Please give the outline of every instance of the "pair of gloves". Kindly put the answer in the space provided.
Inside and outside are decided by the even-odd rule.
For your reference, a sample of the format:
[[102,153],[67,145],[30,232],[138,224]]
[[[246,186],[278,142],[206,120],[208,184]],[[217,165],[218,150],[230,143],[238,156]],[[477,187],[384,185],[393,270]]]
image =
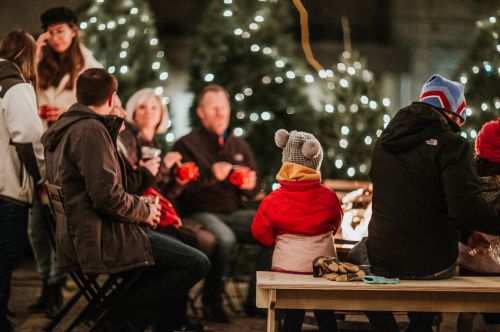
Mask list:
[[394,284],[399,283],[399,278],[387,278],[380,276],[371,275],[368,269],[365,271],[357,265],[346,262],[341,262],[337,257],[325,256],[320,256],[313,260],[312,264],[313,266],[313,273],[314,277],[323,277],[329,280],[340,282],[353,281],[363,281],[370,284]]
[[364,275],[366,275],[364,271],[360,269],[357,265],[346,262],[342,262],[335,257],[327,256],[320,256],[313,260],[312,264],[313,266],[313,273],[314,277],[323,277],[329,280],[341,282],[352,281],[361,281]]

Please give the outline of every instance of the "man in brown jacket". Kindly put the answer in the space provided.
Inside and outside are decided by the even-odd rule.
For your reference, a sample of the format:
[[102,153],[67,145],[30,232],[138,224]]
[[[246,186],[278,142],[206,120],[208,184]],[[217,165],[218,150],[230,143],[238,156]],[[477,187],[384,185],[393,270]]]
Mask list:
[[193,285],[205,276],[211,265],[204,254],[172,238],[153,232],[159,220],[158,206],[148,204],[139,197],[125,193],[125,175],[123,163],[117,154],[116,141],[123,119],[112,114],[117,88],[116,78],[101,69],[90,69],[81,74],[77,81],[77,102],[43,135],[42,141],[46,149],[47,175],[50,183],[58,184],[62,188],[68,219],[58,215],[56,231],[58,267],[63,271],[80,270],[85,273],[96,273],[111,274],[141,267],[146,269],[122,302],[119,309],[125,317],[129,317],[140,332],[150,323],[156,320],[158,330],[171,332],[172,328],[168,326],[168,314]]
[[[250,147],[244,140],[233,136],[229,128],[230,108],[227,91],[223,87],[216,85],[209,85],[203,89],[198,98],[197,114],[202,125],[175,143],[174,150],[180,152],[184,162],[195,161],[200,171],[199,178],[185,187],[178,199],[180,210],[188,218],[200,224],[215,236],[217,242],[211,256],[212,268],[206,278],[203,293],[204,312],[206,316],[214,321],[226,323],[230,321],[222,308],[223,276],[228,267],[232,252],[236,243],[258,244],[252,237],[250,226],[255,214],[255,210],[243,209],[243,198],[253,198],[260,188],[256,174],[256,164]],[[250,285],[244,310],[249,314],[256,314],[255,299],[255,272]],[[238,186],[229,181],[230,173],[241,166],[250,168],[249,176]],[[257,268],[261,270],[270,268],[270,250],[262,248],[257,261]]]

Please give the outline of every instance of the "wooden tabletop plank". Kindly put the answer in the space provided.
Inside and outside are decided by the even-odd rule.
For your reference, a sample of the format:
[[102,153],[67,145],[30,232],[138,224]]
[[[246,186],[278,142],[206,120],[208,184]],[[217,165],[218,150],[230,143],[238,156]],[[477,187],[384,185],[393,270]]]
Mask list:
[[410,291],[437,292],[477,292],[500,293],[500,277],[455,277],[451,279],[443,280],[426,281],[418,280],[402,280],[397,284],[369,284],[362,282],[338,282],[330,281],[324,278],[315,278],[309,275],[301,275],[271,272],[265,272],[259,271],[257,274],[257,286],[262,289],[310,289],[323,290],[378,291],[395,291],[399,292]]

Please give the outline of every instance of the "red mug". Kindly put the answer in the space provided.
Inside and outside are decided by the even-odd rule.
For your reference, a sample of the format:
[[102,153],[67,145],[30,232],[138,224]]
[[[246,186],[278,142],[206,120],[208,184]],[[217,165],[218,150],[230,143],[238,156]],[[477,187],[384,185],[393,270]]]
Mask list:
[[178,179],[183,180],[195,181],[199,176],[199,170],[197,166],[194,162],[187,162],[178,166],[175,170],[175,175]]
[[40,107],[39,114],[42,119],[47,119],[49,114],[48,114],[51,110],[51,108],[47,105],[43,105]]
[[237,166],[236,168],[235,166],[229,176],[229,180],[233,185],[238,186],[245,184],[250,176],[251,170],[249,167],[241,166]]

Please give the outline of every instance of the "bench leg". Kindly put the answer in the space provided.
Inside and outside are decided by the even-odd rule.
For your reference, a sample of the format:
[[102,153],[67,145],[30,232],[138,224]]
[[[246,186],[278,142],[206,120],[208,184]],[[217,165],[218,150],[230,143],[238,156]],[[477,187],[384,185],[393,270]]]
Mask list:
[[276,294],[276,290],[272,289],[269,292],[269,304],[268,308],[267,327],[267,332],[275,332],[276,330],[276,319],[275,314]]

